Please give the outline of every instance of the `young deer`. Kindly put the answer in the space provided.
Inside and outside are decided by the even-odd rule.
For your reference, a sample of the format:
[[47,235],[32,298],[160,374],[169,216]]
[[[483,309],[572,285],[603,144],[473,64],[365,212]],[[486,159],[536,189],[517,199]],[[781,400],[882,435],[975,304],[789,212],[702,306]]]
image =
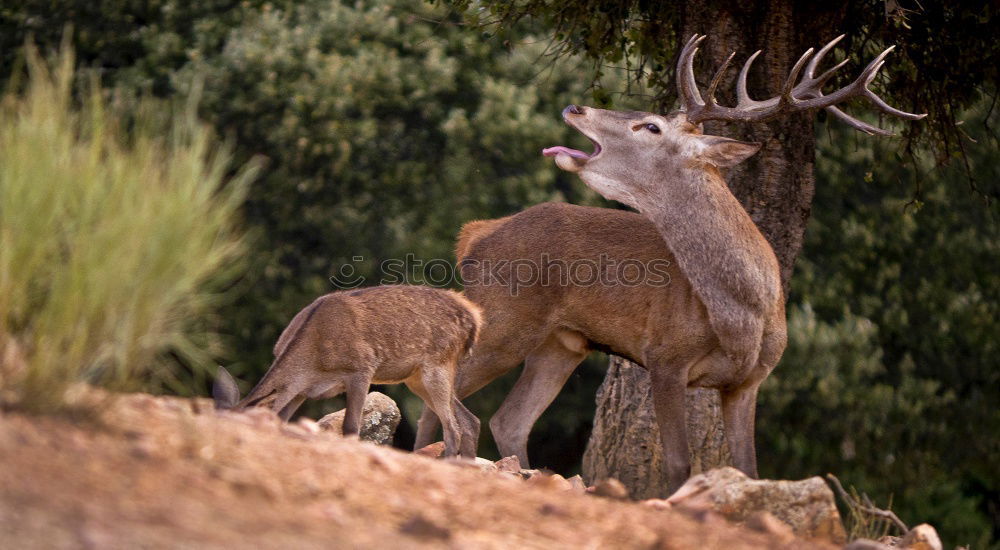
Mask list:
[[336,292],[320,297],[297,314],[282,333],[274,349],[275,360],[261,381],[241,402],[234,379],[221,367],[213,392],[218,408],[239,410],[252,406],[267,406],[286,421],[306,399],[329,398],[346,392],[347,400],[343,431],[345,435],[358,433],[362,409],[370,384],[404,383],[443,419],[446,454],[474,457],[480,421],[455,397],[454,384],[458,362],[475,344],[481,322],[480,308],[456,292],[425,287],[400,285],[375,287]]
[[[717,106],[713,95],[726,66],[717,71],[703,100],[694,81],[692,62],[702,37],[694,36],[681,52],[677,74],[683,110],[666,115],[640,112],[618,112],[571,105],[562,112],[565,121],[589,138],[596,148],[591,154],[560,146],[543,150],[561,169],[578,174],[585,183],[605,197],[633,206],[640,214],[562,204],[542,204],[506,218],[468,223],[461,232],[456,249],[468,297],[486,309],[481,339],[460,366],[459,396],[463,398],[524,361],[524,373],[489,424],[502,455],[516,454],[526,467],[529,430],[588,352],[600,348],[628,358],[649,369],[669,486],[676,490],[689,475],[690,463],[685,424],[685,387],[719,388],[727,437],[735,465],[750,476],[757,476],[753,429],[758,386],[779,361],[786,344],[785,312],[778,263],[770,246],[725,183],[718,168],[733,165],[756,153],[760,145],[700,133],[699,124],[707,120],[760,121],[791,112],[822,108],[866,133],[888,133],[847,115],[833,106],[853,97],[865,97],[885,113],[912,119],[923,117],[892,109],[867,88],[889,50],[874,59],[853,84],[826,96],[820,88],[843,63],[816,77],[813,73],[839,37],[814,54],[811,49],[795,64],[779,97],[755,102],[746,93],[746,76],[757,53],[745,63],[738,80],[738,107]],[[547,268],[602,265],[600,285],[546,281]],[[437,423],[432,411],[423,411],[416,445],[428,443]],[[641,284],[623,284],[621,265],[646,266],[646,280]],[[669,284],[662,284],[663,277],[649,277],[657,260],[668,264]],[[533,265],[535,277],[525,281],[520,267]],[[493,281],[481,278],[488,269]]]

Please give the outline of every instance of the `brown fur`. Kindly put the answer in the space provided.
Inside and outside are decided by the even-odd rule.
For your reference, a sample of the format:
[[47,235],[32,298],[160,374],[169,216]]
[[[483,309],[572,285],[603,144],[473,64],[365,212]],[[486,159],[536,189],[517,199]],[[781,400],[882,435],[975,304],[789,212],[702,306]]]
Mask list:
[[[756,146],[713,136],[703,136],[679,114],[665,117],[648,113],[625,113],[583,108],[581,114],[566,114],[567,121],[602,147],[601,154],[586,160],[560,154],[556,160],[560,168],[579,173],[583,181],[606,197],[635,206],[642,214],[553,203],[538,205],[487,226],[483,221],[461,233],[459,249],[468,298],[483,306],[486,314],[480,341],[460,367],[459,397],[464,397],[525,361],[524,372],[490,424],[502,456],[516,454],[527,467],[526,444],[531,427],[590,349],[606,350],[632,359],[650,370],[670,486],[676,488],[687,478],[690,468],[684,419],[686,386],[720,388],[727,432],[736,465],[750,475],[756,475],[753,422],[757,388],[781,357],[786,341],[784,307],[776,258],[767,242],[728,189],[715,166],[737,163],[756,150]],[[669,261],[670,285],[528,285],[513,296],[505,286],[483,284],[470,269],[484,261],[561,259],[565,264],[582,260],[598,262],[602,254],[612,260]],[[422,445],[434,424],[430,412],[421,421],[417,444]],[[646,123],[657,123],[659,135],[645,130]]]
[[362,405],[371,383],[385,384],[404,383],[444,420],[446,453],[474,456],[479,421],[455,398],[454,385],[458,362],[473,347],[478,335],[482,315],[480,308],[457,292],[426,287],[401,285],[375,287],[341,291],[322,296],[298,313],[279,338],[274,350],[276,358],[261,381],[235,408],[240,409],[250,406],[268,406],[287,420],[306,398],[328,398],[347,391],[347,408],[344,424],[344,434],[358,433]]
[[482,238],[490,234],[498,227],[511,218],[509,217],[491,220],[478,220],[465,223],[460,230],[455,247],[455,257],[459,260],[467,256],[469,249]]

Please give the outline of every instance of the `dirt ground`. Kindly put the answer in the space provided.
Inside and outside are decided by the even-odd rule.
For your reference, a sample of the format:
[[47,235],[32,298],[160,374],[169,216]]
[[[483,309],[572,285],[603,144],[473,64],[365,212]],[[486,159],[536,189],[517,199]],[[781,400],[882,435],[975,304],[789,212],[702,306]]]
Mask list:
[[300,424],[282,425],[266,410],[242,414],[217,413],[208,401],[130,394],[108,401],[99,421],[75,422],[62,418],[0,413],[0,548],[420,548],[652,548],[672,549],[817,548],[816,544],[734,526],[709,511],[659,510],[633,502],[613,500],[521,480],[513,476],[407,453],[313,430]]

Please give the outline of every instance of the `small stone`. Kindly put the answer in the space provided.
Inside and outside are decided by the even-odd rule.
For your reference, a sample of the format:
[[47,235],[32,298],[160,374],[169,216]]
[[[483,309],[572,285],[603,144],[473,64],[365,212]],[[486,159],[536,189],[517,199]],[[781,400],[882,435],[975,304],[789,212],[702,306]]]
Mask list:
[[155,449],[155,447],[151,441],[145,440],[138,440],[132,444],[130,452],[133,457],[141,459],[147,459],[153,456]]
[[916,526],[903,536],[901,541],[901,547],[908,550],[942,550],[942,543],[935,529],[930,525],[925,523]]
[[444,527],[440,526],[418,514],[400,525],[399,532],[421,538],[442,539],[449,539],[451,536],[451,531]]
[[656,510],[667,510],[673,507],[668,500],[664,499],[657,499],[646,499],[641,501],[641,505],[649,507]]
[[520,464],[518,458],[515,456],[509,456],[501,459],[494,463],[497,470],[501,472],[514,473],[520,473]]
[[443,454],[445,450],[445,445],[443,441],[438,441],[440,442],[433,443],[415,451],[414,454],[425,456],[431,458],[440,458]]
[[572,489],[576,492],[583,493],[586,491],[586,485],[581,476],[580,475],[576,475],[566,480],[570,483]]
[[895,548],[901,546],[902,537],[894,536],[890,535],[886,535],[879,538],[877,542],[887,546]]
[[[401,415],[397,405],[390,397],[378,392],[371,392],[366,397],[362,412],[361,423],[359,433],[361,439],[379,444],[391,444],[396,429],[401,419]],[[318,425],[323,429],[339,434],[343,433],[343,425],[346,409],[343,409],[325,416],[318,421]]]
[[315,434],[311,432],[298,423],[293,424],[285,424],[282,428],[282,432],[286,434],[299,439],[308,440],[313,439]]
[[[882,537],[879,542],[874,540],[861,538],[853,541],[844,547],[844,550],[891,550],[897,546],[885,544],[881,541],[890,537]],[[892,538],[898,539],[898,537],[891,537]]]
[[558,474],[550,474],[542,472],[537,472],[525,481],[530,485],[549,490],[568,491],[572,489],[572,485],[562,476]]
[[597,482],[595,485],[587,489],[587,492],[597,496],[614,499],[627,499],[629,495],[627,490],[622,482],[614,478],[607,478]]
[[296,422],[303,430],[311,434],[318,434],[323,431],[317,422],[311,419],[305,417],[301,417]]

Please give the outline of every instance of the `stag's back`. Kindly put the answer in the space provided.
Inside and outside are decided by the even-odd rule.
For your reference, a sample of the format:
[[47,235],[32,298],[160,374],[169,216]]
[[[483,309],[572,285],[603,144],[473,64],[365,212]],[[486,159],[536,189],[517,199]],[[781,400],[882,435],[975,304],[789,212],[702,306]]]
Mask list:
[[652,223],[638,213],[557,203],[543,203],[506,218],[477,222],[475,226],[463,228],[457,248],[466,295],[486,310],[487,322],[501,317],[504,324],[520,324],[541,331],[563,328],[578,331],[596,346],[639,360],[642,343],[653,337],[682,308],[687,317],[705,315],[704,308],[677,267],[668,248]]

